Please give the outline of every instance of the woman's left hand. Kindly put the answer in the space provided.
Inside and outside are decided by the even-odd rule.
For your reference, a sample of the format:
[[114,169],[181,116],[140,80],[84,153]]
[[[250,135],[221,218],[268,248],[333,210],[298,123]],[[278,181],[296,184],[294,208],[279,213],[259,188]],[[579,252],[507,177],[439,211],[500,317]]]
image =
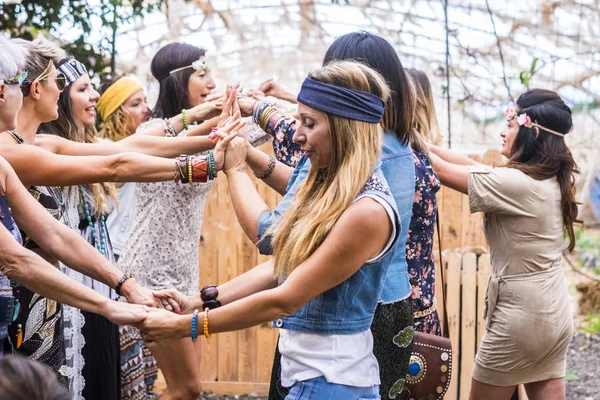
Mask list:
[[[147,316],[143,322],[137,326],[141,331],[143,339],[148,342],[176,340],[189,336],[191,328],[191,324],[187,326],[186,321],[190,316],[183,317],[168,311],[153,308],[148,310]],[[202,328],[202,323],[199,326],[200,332]]]
[[234,116],[227,120],[227,125],[212,133],[214,135],[220,138],[213,151],[216,171],[219,171],[223,169],[225,158],[225,152],[230,142],[237,136],[239,131],[245,126],[246,122],[241,119],[238,111]]

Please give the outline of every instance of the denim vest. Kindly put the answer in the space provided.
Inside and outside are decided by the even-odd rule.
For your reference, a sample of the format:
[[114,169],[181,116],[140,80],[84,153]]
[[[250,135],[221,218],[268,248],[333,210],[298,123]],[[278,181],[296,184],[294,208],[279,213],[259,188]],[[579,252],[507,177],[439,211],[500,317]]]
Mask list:
[[378,196],[392,207],[396,221],[396,234],[390,247],[375,259],[366,263],[347,280],[312,299],[298,311],[291,315],[275,321],[274,326],[285,329],[324,334],[351,334],[365,331],[369,329],[384,285],[386,274],[397,248],[395,244],[400,233],[400,222],[394,201],[384,176],[380,169],[376,169],[373,175],[367,182],[355,201],[368,195]]
[[[390,303],[407,298],[411,293],[411,287],[409,282],[406,259],[406,240],[411,219],[415,189],[415,178],[414,161],[410,145],[405,145],[401,143],[394,132],[387,131],[384,135],[384,141],[380,159],[382,172],[386,179],[396,204],[401,223],[401,230],[396,246],[396,252],[392,264],[389,268],[385,284],[380,301],[384,303]],[[259,217],[258,226],[258,236],[259,240],[258,247],[261,254],[270,255],[272,251],[271,238],[264,235],[268,230],[290,206],[290,201],[294,195],[300,183],[307,177],[311,162],[303,156],[298,163],[289,180],[285,195],[274,211],[266,211]]]

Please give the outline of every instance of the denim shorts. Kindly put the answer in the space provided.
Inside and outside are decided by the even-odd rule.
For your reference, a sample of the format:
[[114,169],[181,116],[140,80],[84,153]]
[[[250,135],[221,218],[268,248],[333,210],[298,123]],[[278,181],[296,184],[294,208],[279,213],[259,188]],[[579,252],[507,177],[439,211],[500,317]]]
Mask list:
[[332,400],[336,399],[353,400],[377,400],[381,399],[379,392],[379,386],[375,385],[370,387],[359,387],[330,383],[322,376],[295,383],[290,389],[289,393],[284,400]]

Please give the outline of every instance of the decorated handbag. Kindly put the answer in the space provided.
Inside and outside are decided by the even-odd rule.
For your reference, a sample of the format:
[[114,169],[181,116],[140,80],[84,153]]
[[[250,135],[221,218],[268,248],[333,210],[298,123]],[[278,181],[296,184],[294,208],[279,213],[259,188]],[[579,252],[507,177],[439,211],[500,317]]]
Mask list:
[[445,273],[442,260],[439,221],[439,215],[436,215],[437,222],[438,246],[440,253],[440,272],[443,295],[444,327],[444,336],[439,336],[416,331],[413,341],[413,348],[404,388],[400,394],[400,400],[431,400],[442,399],[449,387],[452,373],[452,349],[451,342],[448,336],[448,323],[446,305],[446,294],[444,277]]

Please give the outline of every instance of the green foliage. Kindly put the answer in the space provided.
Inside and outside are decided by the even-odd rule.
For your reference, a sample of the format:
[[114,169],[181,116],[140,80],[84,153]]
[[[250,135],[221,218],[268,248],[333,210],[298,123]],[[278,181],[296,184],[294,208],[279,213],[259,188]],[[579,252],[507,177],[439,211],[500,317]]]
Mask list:
[[529,70],[523,71],[520,72],[519,77],[522,84],[528,89],[529,89],[530,81],[534,74],[540,70],[536,70],[537,63],[539,59],[536,56],[532,61],[532,63]]
[[[81,35],[71,43],[64,43],[63,47],[86,65],[92,73],[98,73],[106,70],[114,64],[114,34],[119,26],[130,21],[133,17],[142,16],[161,7],[166,4],[166,0],[99,0],[92,2],[77,0],[66,1],[60,0],[45,0],[39,1],[23,0],[18,4],[0,4],[0,28],[13,37],[20,37],[31,40],[39,33],[50,34],[55,34],[60,26],[72,28]],[[101,23],[100,32],[101,40],[97,43],[88,43],[87,38],[94,28],[98,30],[98,26],[92,26],[92,19],[96,19]]]
[[586,333],[592,335],[597,335],[600,331],[600,314],[588,314],[586,320],[586,321],[582,326],[582,330]]
[[578,381],[581,379],[579,375],[578,375],[570,368],[566,368],[565,380],[568,381]]

